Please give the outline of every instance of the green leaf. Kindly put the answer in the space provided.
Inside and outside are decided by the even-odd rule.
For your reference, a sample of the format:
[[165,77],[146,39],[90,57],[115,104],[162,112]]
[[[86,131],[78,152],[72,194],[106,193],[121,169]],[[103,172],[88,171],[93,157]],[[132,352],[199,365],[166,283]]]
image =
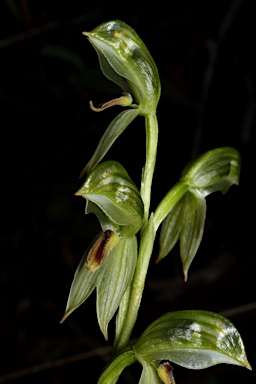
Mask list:
[[111,147],[115,141],[122,133],[133,120],[139,115],[140,111],[139,109],[132,109],[123,111],[112,121],[108,127],[100,140],[98,145],[91,159],[86,165],[80,174],[80,178],[87,173],[89,174],[98,164],[106,154]]
[[[98,54],[102,71],[107,77],[123,87],[123,82],[120,77],[126,79],[129,87],[134,97],[142,109],[145,109],[150,112],[155,112],[159,100],[161,89],[157,66],[151,56],[145,45],[134,30],[129,26],[123,22],[118,20],[103,23],[90,32],[84,32],[96,50]],[[114,75],[115,72],[118,76]],[[113,71],[109,68],[111,67]]]
[[245,350],[242,339],[234,325],[226,318],[218,314],[206,311],[198,310],[187,310],[167,313],[152,323],[144,332],[135,345],[134,349],[136,357],[141,364],[150,363],[157,360],[168,360],[189,369],[202,369],[222,363],[232,364],[242,366],[252,369],[247,359]]
[[195,256],[202,239],[203,235],[205,222],[206,212],[206,203],[205,198],[195,191],[194,192],[188,191],[185,195],[183,199],[181,217],[180,249],[180,254],[182,262],[184,277],[186,282],[189,268]]
[[179,239],[181,228],[182,214],[181,216],[183,197],[173,208],[163,222],[161,227],[159,243],[159,251],[158,256],[156,262],[157,263],[165,257],[173,248]]
[[[85,181],[83,185],[76,194],[81,196],[98,206],[110,220],[113,223],[117,224],[116,231],[118,231],[118,226],[122,226],[121,234],[130,235],[136,234],[141,227],[143,215],[143,205],[140,194],[136,186],[132,181],[126,171],[119,162],[112,161],[107,161],[100,164],[96,167]],[[90,211],[92,211],[92,207],[90,207]]]
[[86,268],[88,254],[101,235],[101,233],[99,233],[92,242],[84,254],[76,270],[70,290],[65,312],[64,316],[61,320],[61,323],[63,323],[69,315],[85,301],[90,295],[96,286],[97,284],[97,280],[100,270],[100,268],[94,272],[92,272]]
[[106,340],[108,339],[108,334],[107,330],[109,321],[111,320],[119,306],[121,300],[132,280],[137,260],[137,240],[135,236],[121,239],[113,249],[109,255],[107,264],[100,276],[97,286],[97,315],[100,328]]
[[211,150],[205,153],[195,160],[186,166],[182,173],[181,180],[188,184],[191,188],[198,189],[205,196],[206,196],[215,191],[221,191],[222,193],[226,193],[230,186],[234,184],[238,186],[240,173],[240,165],[241,161],[239,152],[233,148],[227,147],[222,147]]

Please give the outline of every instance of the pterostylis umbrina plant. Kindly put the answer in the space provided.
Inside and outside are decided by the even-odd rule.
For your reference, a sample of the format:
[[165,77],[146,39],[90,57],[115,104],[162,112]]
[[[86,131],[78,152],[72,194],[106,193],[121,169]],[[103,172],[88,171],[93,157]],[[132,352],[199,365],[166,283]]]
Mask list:
[[[180,254],[185,281],[187,281],[189,268],[195,256],[202,239],[206,216],[206,197],[217,190],[225,194],[231,186],[239,184],[240,166],[240,155],[236,149],[229,147],[216,148],[204,153],[186,166],[176,184],[172,186],[160,202],[154,212],[150,211],[152,179],[155,168],[158,139],[158,122],[156,113],[161,91],[160,81],[157,67],[145,45],[134,30],[122,21],[114,20],[102,24],[90,32],[83,32],[97,52],[101,69],[104,75],[121,87],[120,96],[97,107],[90,102],[91,109],[97,112],[116,105],[123,106],[124,110],[112,121],[106,129],[92,157],[80,175],[85,179],[76,195],[82,196],[86,201],[85,214],[94,213],[99,219],[101,230],[86,251],[75,273],[62,322],[77,308],[83,303],[96,288],[96,310],[99,327],[105,338],[108,339],[108,324],[115,315],[116,326],[111,360],[98,379],[99,384],[112,384],[117,382],[124,369],[137,361],[143,366],[139,384],[175,383],[172,370],[172,363],[191,369],[202,369],[221,363],[235,364],[251,369],[240,334],[230,321],[219,314],[203,310],[187,310],[170,312],[154,320],[132,346],[129,342],[138,314],[149,264],[152,254],[157,232],[159,230],[159,253],[156,261],[159,262],[168,255],[178,241],[180,246]],[[119,162],[110,160],[104,162],[104,156],[122,133],[139,114],[145,118],[146,151],[140,186],[135,185],[130,176]]]

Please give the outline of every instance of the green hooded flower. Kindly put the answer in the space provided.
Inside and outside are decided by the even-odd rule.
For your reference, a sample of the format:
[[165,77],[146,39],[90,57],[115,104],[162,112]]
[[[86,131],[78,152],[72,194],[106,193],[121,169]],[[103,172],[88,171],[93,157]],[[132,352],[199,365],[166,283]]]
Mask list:
[[89,40],[94,47],[98,54],[101,68],[104,75],[122,88],[124,92],[131,93],[141,109],[145,109],[151,113],[155,111],[159,100],[161,90],[160,81],[156,65],[144,43],[133,29],[125,23],[119,20],[115,20],[103,23],[90,32],[83,33]]
[[102,159],[115,141],[138,115],[154,115],[160,98],[161,88],[158,70],[154,61],[144,43],[133,29],[122,21],[116,20],[101,24],[90,32],[82,33],[86,36],[97,52],[102,72],[107,78],[117,84],[122,90],[122,96],[101,104],[97,109],[90,100],[90,105],[91,109],[98,112],[115,105],[132,108],[121,112],[110,124],[103,135],[92,157],[81,172],[80,177],[91,171]]
[[107,161],[98,165],[87,178],[82,186],[76,194],[86,199],[86,213],[94,213],[99,218],[102,230],[93,241],[85,253],[75,273],[69,295],[65,313],[61,321],[62,322],[87,299],[96,287],[97,293],[97,315],[100,328],[106,339],[108,338],[107,326],[117,310],[126,291],[130,285],[133,277],[137,261],[137,239],[135,235],[141,229],[143,213],[143,204],[138,190],[126,171],[117,161]]

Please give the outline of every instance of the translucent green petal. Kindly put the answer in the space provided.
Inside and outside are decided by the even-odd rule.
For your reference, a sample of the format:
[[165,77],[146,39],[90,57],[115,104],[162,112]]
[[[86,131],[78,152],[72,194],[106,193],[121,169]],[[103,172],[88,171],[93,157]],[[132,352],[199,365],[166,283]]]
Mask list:
[[106,339],[108,338],[108,332],[107,330],[109,322],[112,318],[117,310],[121,300],[132,280],[137,260],[137,241],[135,236],[127,238],[122,238],[110,253],[106,262],[106,266],[98,279],[97,290],[97,315],[100,328]]
[[106,162],[99,164],[88,177],[83,185],[76,194],[82,196],[99,207],[110,220],[120,226],[123,226],[123,234],[132,235],[138,232],[142,225],[143,209],[143,205],[140,194],[136,186],[132,181],[126,171],[119,162],[112,161],[106,161]]
[[90,251],[93,246],[97,241],[101,235],[101,233],[99,233],[92,242],[83,256],[76,270],[70,290],[66,307],[65,313],[61,321],[62,322],[77,308],[88,298],[96,286],[97,282],[98,274],[99,276],[100,268],[94,272],[89,271],[86,267],[87,263],[87,258]]
[[120,80],[113,76],[113,72],[109,71],[108,66],[106,69],[102,55],[106,60],[116,73],[127,80],[132,93],[134,97],[140,106],[154,112],[158,103],[161,89],[158,71],[155,63],[145,45],[134,30],[124,22],[117,20],[107,22],[103,23],[90,32],[83,32],[97,50],[101,62],[101,66],[104,74],[112,80],[118,83]]
[[139,384],[161,384],[162,382],[159,377],[156,370],[155,366],[152,364],[146,364],[144,361],[142,365],[143,367],[142,374],[140,378]]
[[226,318],[218,314],[206,311],[196,310],[189,311],[180,311],[167,313],[152,323],[144,332],[134,347],[136,358],[141,362],[145,361],[149,364],[153,361],[161,359],[167,359],[177,364],[190,369],[203,369],[218,364],[225,363],[243,366],[251,370],[251,367],[247,359],[242,339],[234,325]]
[[198,189],[206,196],[215,191],[221,191],[222,193],[226,193],[230,186],[234,184],[238,185],[240,173],[240,155],[238,151],[233,148],[227,147],[223,147],[221,148],[217,148],[207,152],[202,155],[197,159],[186,166],[182,173],[181,181],[182,180],[187,183],[192,188]]
[[93,42],[92,38],[90,41],[92,45],[96,51],[98,55],[100,66],[101,69],[103,74],[110,80],[117,84],[124,92],[130,93],[131,91],[130,87],[129,87],[128,83],[123,76],[120,76],[112,67],[101,50],[102,49],[98,49],[97,45],[93,43]]

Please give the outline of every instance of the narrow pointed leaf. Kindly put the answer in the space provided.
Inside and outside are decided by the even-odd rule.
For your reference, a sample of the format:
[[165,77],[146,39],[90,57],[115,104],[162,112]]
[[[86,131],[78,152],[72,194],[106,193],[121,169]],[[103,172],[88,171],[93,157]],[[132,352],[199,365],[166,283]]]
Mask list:
[[221,191],[222,193],[226,193],[230,186],[234,184],[238,186],[240,173],[240,155],[238,151],[233,148],[227,147],[222,147],[211,150],[203,154],[199,158],[187,165],[183,171],[181,179],[185,182],[192,188],[199,189],[206,196],[215,191]]
[[115,141],[123,132],[132,121],[139,115],[140,111],[139,109],[130,109],[121,112],[110,124],[104,133],[92,157],[81,172],[80,177],[81,177],[87,173],[90,174],[94,167],[96,167],[106,154]]
[[166,359],[189,369],[202,369],[222,363],[232,364],[242,366],[252,369],[247,359],[245,350],[242,339],[234,325],[226,318],[218,314],[206,311],[194,310],[167,313],[152,323],[144,332],[134,347],[136,357],[141,363],[146,361],[149,365],[153,360]]
[[108,334],[107,330],[109,322],[112,318],[117,310],[124,294],[132,281],[137,260],[137,241],[135,236],[121,239],[115,247],[111,251],[108,257],[108,262],[103,272],[100,276],[97,286],[97,315],[100,328],[106,339],[108,338]]
[[70,290],[66,308],[65,313],[61,321],[61,323],[77,308],[87,299],[95,288],[96,287],[98,275],[100,270],[93,272],[89,271],[86,267],[87,263],[87,258],[90,251],[101,235],[100,232],[95,238],[84,254],[76,270]]
[[81,188],[76,194],[82,196],[89,201],[97,205],[112,222],[124,227],[123,230],[128,235],[133,235],[141,228],[143,213],[143,205],[140,194],[135,184],[133,183],[125,169],[118,162],[112,161],[106,161],[106,162],[99,164],[89,176]]
[[205,222],[206,212],[206,203],[205,198],[198,193],[188,191],[184,197],[182,201],[182,206],[181,221],[182,221],[180,237],[180,254],[183,268],[184,278],[186,282],[189,268],[195,256],[202,239],[203,235]]
[[183,199],[181,199],[174,207],[163,222],[161,228],[160,234],[159,253],[156,261],[157,263],[167,255],[173,248],[179,239],[181,227],[181,219],[182,203]]

